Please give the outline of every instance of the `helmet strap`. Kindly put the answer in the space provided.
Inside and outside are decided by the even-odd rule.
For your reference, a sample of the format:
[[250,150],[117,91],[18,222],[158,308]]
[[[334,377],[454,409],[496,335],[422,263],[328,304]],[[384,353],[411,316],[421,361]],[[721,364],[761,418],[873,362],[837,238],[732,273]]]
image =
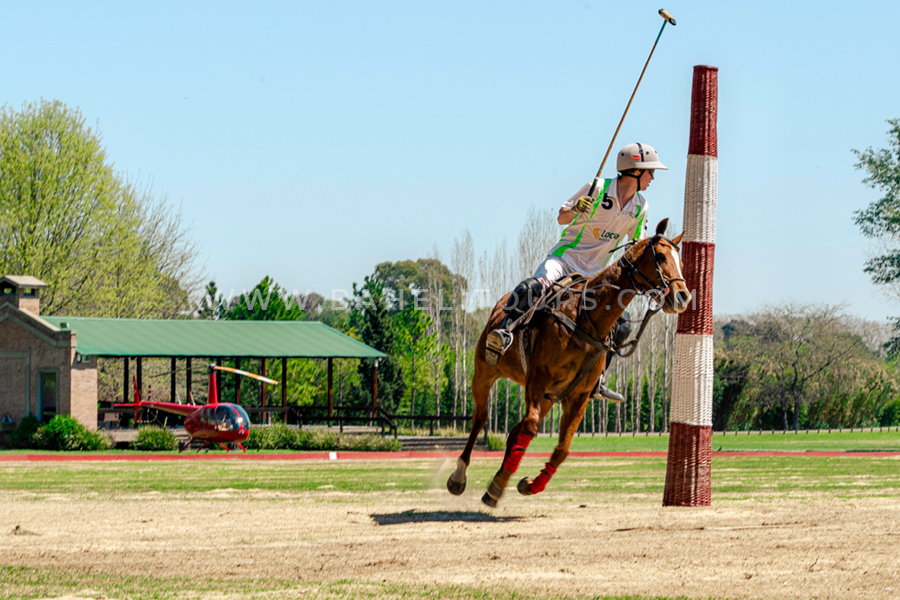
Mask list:
[[[626,172],[623,172],[622,175],[624,177],[631,177],[635,179],[639,182],[645,171],[646,170],[640,169],[630,169]],[[636,170],[637,174],[634,174]]]

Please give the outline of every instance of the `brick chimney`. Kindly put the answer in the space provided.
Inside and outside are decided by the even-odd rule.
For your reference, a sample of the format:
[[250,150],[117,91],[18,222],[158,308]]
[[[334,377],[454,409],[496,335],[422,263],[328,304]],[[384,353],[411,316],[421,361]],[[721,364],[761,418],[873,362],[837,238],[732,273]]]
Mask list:
[[0,278],[0,305],[8,303],[12,304],[21,310],[35,316],[40,316],[40,294],[42,289],[47,287],[47,284],[32,276],[18,276],[8,275]]

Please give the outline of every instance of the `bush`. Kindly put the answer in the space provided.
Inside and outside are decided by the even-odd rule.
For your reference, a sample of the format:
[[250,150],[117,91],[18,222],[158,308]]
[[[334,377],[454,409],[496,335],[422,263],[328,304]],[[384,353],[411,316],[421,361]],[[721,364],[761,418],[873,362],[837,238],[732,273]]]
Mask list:
[[34,416],[25,416],[20,422],[18,428],[4,435],[4,446],[10,448],[19,449],[30,448],[34,447],[33,437],[39,428],[41,424]]
[[258,450],[265,449],[297,449],[297,429],[283,424],[273,424],[272,426],[264,427],[253,427],[247,440],[244,444],[245,448]]
[[400,442],[394,439],[377,435],[343,435],[335,431],[324,429],[299,429],[282,424],[275,424],[268,427],[255,427],[251,429],[249,438],[244,444],[246,448],[260,450],[288,449],[306,451],[398,451],[402,448]]
[[266,429],[266,437],[267,448],[274,449],[298,449],[298,430],[287,425],[283,424],[274,424]]
[[349,451],[399,451],[403,448],[400,441],[393,438],[370,434],[361,434],[359,435],[349,435],[341,436],[339,449]]
[[254,427],[250,430],[248,439],[242,444],[249,450],[251,449],[256,450],[265,449],[264,445],[265,443],[265,429],[257,427]]
[[32,437],[34,447],[49,450],[75,451],[92,450],[102,450],[109,449],[111,445],[110,439],[100,432],[90,431],[78,421],[69,415],[56,415],[47,423],[39,427],[37,431]]
[[339,445],[339,433],[325,429],[303,429],[298,432],[298,443],[299,449],[311,451],[326,451],[337,450]]
[[422,436],[457,437],[464,434],[459,427],[444,426],[433,430],[427,426],[421,426],[411,427],[408,425],[397,425],[397,432],[399,435],[410,436]]
[[495,451],[505,450],[507,440],[506,435],[499,433],[488,432],[488,446],[490,450]]
[[132,448],[136,450],[149,451],[173,451],[178,449],[178,443],[176,437],[170,430],[154,425],[144,426],[139,428],[135,440],[132,444]]
[[351,435],[344,435],[333,431],[321,429],[307,429],[299,431],[298,438],[299,449],[311,451],[334,451],[338,450],[351,451],[400,451],[401,443],[396,439],[369,434]]
[[900,425],[900,399],[896,399],[884,406],[879,415],[878,425],[883,426],[895,426]]

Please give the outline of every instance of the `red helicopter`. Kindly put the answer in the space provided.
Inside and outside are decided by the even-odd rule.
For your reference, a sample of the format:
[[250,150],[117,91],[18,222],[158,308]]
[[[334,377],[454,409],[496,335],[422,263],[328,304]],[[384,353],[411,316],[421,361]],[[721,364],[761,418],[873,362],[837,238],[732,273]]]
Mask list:
[[265,383],[277,385],[278,381],[259,375],[238,369],[211,364],[208,368],[209,380],[208,403],[204,405],[188,404],[142,400],[135,381],[135,401],[131,403],[118,403],[115,407],[134,407],[136,423],[140,408],[146,407],[184,416],[184,428],[191,438],[179,446],[179,452],[185,450],[194,439],[204,442],[197,452],[212,444],[219,444],[225,451],[230,451],[226,444],[233,443],[246,452],[241,443],[248,439],[251,427],[249,416],[243,407],[237,404],[219,402],[216,381],[216,370],[225,371],[253,378]]

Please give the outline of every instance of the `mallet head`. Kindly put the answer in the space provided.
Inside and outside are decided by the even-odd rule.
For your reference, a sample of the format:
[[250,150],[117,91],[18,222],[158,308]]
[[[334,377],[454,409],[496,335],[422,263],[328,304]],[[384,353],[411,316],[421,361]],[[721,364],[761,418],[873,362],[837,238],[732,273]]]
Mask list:
[[658,11],[660,16],[666,20],[669,23],[674,26],[676,25],[676,21],[669,12],[662,8]]

